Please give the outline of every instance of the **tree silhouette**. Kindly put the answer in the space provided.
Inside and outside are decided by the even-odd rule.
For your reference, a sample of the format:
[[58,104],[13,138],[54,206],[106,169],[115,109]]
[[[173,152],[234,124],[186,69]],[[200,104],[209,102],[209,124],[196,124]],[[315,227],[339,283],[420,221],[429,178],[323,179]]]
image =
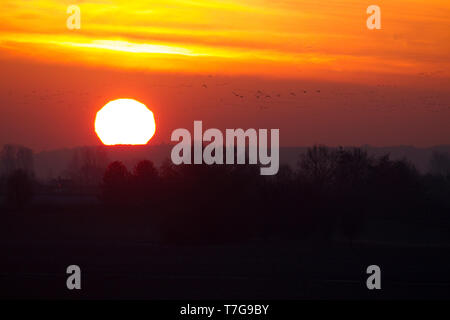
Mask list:
[[33,179],[25,170],[21,169],[17,169],[7,178],[6,187],[6,200],[8,205],[15,208],[22,208],[26,206],[31,200],[33,195]]
[[108,162],[108,156],[104,147],[81,147],[74,150],[72,158],[66,171],[69,178],[77,184],[84,186],[93,186],[98,185],[101,181],[103,172],[104,172]]
[[5,144],[0,153],[0,174],[6,177],[11,175],[15,170],[20,169],[24,171],[32,177],[34,169],[33,160],[33,154],[32,150],[23,146],[17,145]]
[[335,150],[322,146],[313,146],[312,148],[308,148],[305,154],[300,156],[300,159],[298,163],[298,168],[301,179],[319,189],[325,188],[334,182],[333,181],[334,175],[338,160],[338,154]]
[[143,213],[138,218],[154,226],[165,240],[180,243],[206,243],[238,241],[258,237],[269,238],[310,239],[315,246],[328,245],[337,238],[346,237],[351,245],[368,224],[368,219],[411,217],[430,210],[446,214],[450,208],[448,193],[450,189],[450,179],[444,176],[421,176],[412,165],[404,160],[391,160],[388,155],[380,157],[371,157],[365,150],[358,148],[329,148],[322,146],[312,146],[300,158],[296,172],[286,165],[281,165],[277,176],[261,176],[257,165],[175,165],[167,159],[158,170],[151,161],[145,160],[138,162],[131,174],[121,162],[113,162],[106,168],[101,186],[102,198],[106,204],[126,205],[128,210]]
[[335,211],[337,215],[343,235],[352,243],[356,235],[360,232],[363,227],[370,196],[368,186],[370,183],[370,175],[373,164],[373,160],[368,156],[367,152],[359,148],[344,149],[342,147],[337,150],[337,164],[335,172],[335,184],[333,190],[336,200]]
[[105,203],[115,205],[120,205],[125,204],[129,202],[131,196],[129,187],[130,185],[130,175],[127,169],[123,163],[119,161],[117,161],[110,163],[104,174],[103,179],[101,186],[101,198]]
[[161,188],[161,184],[159,174],[152,161],[147,160],[143,160],[138,162],[133,171],[131,179],[134,199],[135,198],[139,204],[157,205],[158,204]]

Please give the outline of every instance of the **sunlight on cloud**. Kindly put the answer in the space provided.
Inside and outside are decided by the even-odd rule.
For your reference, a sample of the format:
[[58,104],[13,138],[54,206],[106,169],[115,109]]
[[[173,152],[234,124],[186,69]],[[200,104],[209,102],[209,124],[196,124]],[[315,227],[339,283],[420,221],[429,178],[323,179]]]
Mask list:
[[[336,0],[326,0],[319,2],[308,0],[156,0],[152,1],[106,0],[86,0],[77,2],[81,10],[81,30],[68,31],[65,23],[68,16],[66,9],[73,1],[42,0],[24,1],[2,0],[0,6],[0,51],[15,55],[56,62],[70,58],[75,64],[94,60],[99,65],[112,65],[119,68],[135,64],[143,69],[166,68],[197,72],[201,70],[219,72],[222,66],[225,73],[272,73],[277,74],[283,70],[292,75],[317,72],[324,68],[342,71],[370,71],[414,73],[449,69],[448,53],[450,49],[450,23],[448,19],[450,8],[448,1],[436,0],[407,2],[403,0],[379,1],[382,12],[382,30],[371,32],[365,26],[367,3],[361,0],[344,1]],[[165,61],[161,64],[147,59],[149,55],[164,57]],[[120,59],[107,57],[95,59],[90,56],[120,54]]]
[[166,46],[162,45],[142,44],[131,43],[126,41],[112,40],[94,40],[90,43],[60,42],[61,45],[78,47],[91,48],[103,49],[126,52],[135,53],[150,53],[171,54],[175,54],[191,56],[196,56],[201,54],[196,54],[187,49],[176,47]]

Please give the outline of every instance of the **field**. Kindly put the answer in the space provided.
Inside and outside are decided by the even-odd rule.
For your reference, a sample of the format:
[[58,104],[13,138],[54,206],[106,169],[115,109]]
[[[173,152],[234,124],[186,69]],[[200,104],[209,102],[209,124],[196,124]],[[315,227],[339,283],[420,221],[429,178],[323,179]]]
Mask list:
[[[428,226],[421,221],[411,221],[407,224],[381,220],[367,225],[363,234],[351,243],[337,237],[327,243],[317,243],[311,240],[293,240],[278,238],[256,239],[224,244],[208,244],[207,238],[201,245],[165,244],[150,218],[141,216],[131,217],[129,212],[108,214],[101,205],[59,206],[36,206],[20,211],[4,211],[0,228],[0,280],[2,284],[1,298],[27,298],[162,299],[339,299],[360,298],[365,299],[446,298],[450,289],[450,247],[447,241],[449,221],[443,220],[440,225]],[[369,291],[366,287],[366,267],[372,264],[380,265],[382,273],[382,290]],[[82,290],[69,291],[66,287],[66,267],[73,264],[80,266],[82,273]]]

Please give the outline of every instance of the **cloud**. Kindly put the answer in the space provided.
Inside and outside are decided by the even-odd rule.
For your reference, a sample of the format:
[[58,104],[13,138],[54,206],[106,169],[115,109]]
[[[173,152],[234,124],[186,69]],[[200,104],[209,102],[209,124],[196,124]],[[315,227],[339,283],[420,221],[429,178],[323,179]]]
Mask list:
[[[15,50],[24,58],[24,47],[33,48],[33,59],[49,60],[56,62],[70,58],[77,63],[95,63],[123,68],[129,67],[132,60],[135,67],[165,69],[180,68],[185,71],[212,70],[219,71],[217,66],[227,66],[226,73],[241,72],[246,61],[250,67],[245,69],[253,73],[263,73],[280,68],[287,71],[291,64],[293,77],[301,69],[311,73],[325,69],[344,71],[417,73],[436,69],[449,70],[450,23],[448,17],[450,6],[447,1],[439,0],[405,2],[401,0],[379,1],[382,12],[382,30],[370,31],[365,28],[367,2],[360,0],[326,0],[322,1],[300,0],[265,1],[261,0],[175,0],[133,1],[124,0],[98,1],[76,1],[81,8],[82,30],[72,31],[66,30],[65,23],[68,16],[65,8],[74,1],[41,0],[21,2],[5,0],[0,4],[0,47],[13,54]],[[154,55],[156,60],[150,63],[147,55]],[[105,51],[112,53],[98,59]],[[120,60],[113,52],[121,53]]]

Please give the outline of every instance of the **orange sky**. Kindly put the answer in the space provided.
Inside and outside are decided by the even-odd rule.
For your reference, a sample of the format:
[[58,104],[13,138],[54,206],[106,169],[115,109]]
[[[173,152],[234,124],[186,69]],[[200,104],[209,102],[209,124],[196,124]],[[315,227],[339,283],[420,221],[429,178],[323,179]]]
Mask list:
[[[0,7],[0,49],[13,55],[27,56],[44,61],[79,63],[151,70],[214,72],[237,74],[258,74],[325,77],[328,71],[343,72],[347,71],[409,74],[432,72],[447,76],[450,69],[449,55],[450,37],[450,2],[446,0],[399,0],[377,1],[382,13],[382,30],[369,31],[366,27],[366,9],[372,2],[364,0],[288,0],[276,1],[254,0],[167,0],[134,1],[128,0],[93,0],[89,1],[63,0],[2,0]],[[72,31],[66,28],[67,10],[68,4],[78,4],[81,10],[81,29]]]
[[[407,144],[424,145],[450,143],[450,130],[444,119],[450,119],[450,58],[450,2],[446,0],[387,0],[372,2],[357,0],[279,0],[230,0],[226,1],[200,0],[139,1],[133,0],[1,0],[0,5],[0,144],[8,142],[22,143],[38,149],[98,143],[92,133],[93,114],[107,101],[123,97],[137,98],[150,106],[164,126],[155,137],[155,141],[167,141],[171,131],[179,126],[190,126],[196,118],[202,117],[211,121],[205,126],[228,127],[240,126],[281,128],[281,144],[292,145],[316,143],[337,144],[358,144],[369,143],[377,145]],[[366,26],[366,7],[374,3],[381,7],[382,30],[368,30]],[[81,10],[81,30],[71,30],[66,28],[67,8],[71,4],[78,4]],[[280,100],[263,101],[255,99],[255,92],[261,89]],[[237,91],[246,96],[244,100],[233,100]],[[73,125],[81,129],[75,132],[64,129]],[[304,89],[308,89],[308,95],[300,96]]]

